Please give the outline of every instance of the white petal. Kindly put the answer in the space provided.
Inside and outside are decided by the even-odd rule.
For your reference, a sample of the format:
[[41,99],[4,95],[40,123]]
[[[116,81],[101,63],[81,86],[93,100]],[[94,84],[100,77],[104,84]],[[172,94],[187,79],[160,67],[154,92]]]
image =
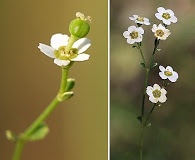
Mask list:
[[79,55],[81,53],[82,53],[88,49],[91,45],[91,41],[87,38],[82,38],[78,40],[73,44],[72,48],[77,48],[78,50]]
[[166,10],[162,7],[158,7],[160,8],[157,8],[157,11],[160,13],[164,13],[165,11]]
[[130,26],[129,28],[128,26],[128,30],[131,34],[132,31],[135,31],[136,27],[134,26]]
[[150,96],[154,95],[152,94],[153,90],[153,87],[149,86],[148,86],[146,90],[146,93]]
[[162,95],[168,94],[167,93],[167,92],[163,87],[161,90]]
[[131,34],[127,31],[126,30],[123,34],[123,35],[125,38],[129,38],[130,37],[129,34]]
[[54,34],[51,38],[50,42],[52,47],[57,50],[58,50],[59,47],[63,46],[67,46],[69,37],[68,35],[64,35],[59,33],[58,34]]
[[165,68],[164,67],[160,65],[159,67],[160,71],[164,72],[165,70]]
[[138,15],[133,15],[133,17],[129,17],[131,21],[132,20],[136,20],[138,17]]
[[177,21],[177,17],[173,16],[172,16],[170,20],[172,21],[170,22],[176,23]]
[[167,79],[167,76],[163,73],[165,72],[159,72],[159,76],[163,79]]
[[167,71],[173,72],[173,70],[171,66],[167,66],[166,68],[166,72]]
[[73,61],[84,61],[89,59],[90,55],[83,53],[81,54],[80,54],[75,58],[70,60]]
[[56,50],[50,46],[40,43],[39,44],[38,48],[40,49],[41,53],[42,52],[46,55],[51,58],[55,58],[54,51]]
[[71,62],[68,60],[64,60],[54,59],[54,63],[58,65],[59,66],[66,66]]
[[168,9],[165,11],[167,12],[171,15],[169,16],[173,16],[174,14],[174,12],[172,10]]
[[169,25],[171,24],[171,21],[170,20],[162,19],[164,24]]
[[155,14],[155,15],[157,19],[162,20],[163,19],[162,14],[158,13]]
[[138,38],[134,40],[137,42],[141,42],[143,38],[144,37],[140,34]]
[[158,99],[157,99],[152,96],[150,96],[149,99],[152,103],[157,103],[158,101]]
[[140,34],[144,34],[144,31],[142,27],[140,27],[136,29]]
[[127,43],[131,44],[135,43],[135,39],[128,38],[127,41]]
[[[176,82],[178,78],[178,75],[175,71],[173,75],[168,77],[168,79],[172,82]],[[175,75],[175,73],[176,73],[176,74]]]
[[154,90],[157,90],[155,89],[160,90],[161,89],[159,85],[158,84],[154,84],[153,87]]
[[155,23],[152,28],[152,32],[156,32],[157,28],[157,25]]
[[158,102],[164,103],[167,99],[168,98],[164,95],[162,95],[158,100],[160,101]]

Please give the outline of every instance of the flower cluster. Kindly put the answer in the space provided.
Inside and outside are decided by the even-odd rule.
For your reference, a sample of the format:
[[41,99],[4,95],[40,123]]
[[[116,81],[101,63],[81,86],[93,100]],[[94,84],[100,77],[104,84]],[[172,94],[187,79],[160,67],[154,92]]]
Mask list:
[[[162,20],[163,24],[160,23],[159,25],[155,24],[153,24],[152,31],[153,32],[155,37],[159,40],[166,40],[167,38],[171,33],[169,29],[167,29],[167,25],[169,25],[172,23],[176,23],[177,21],[177,17],[175,17],[174,13],[172,10],[168,9],[167,10],[162,7],[160,7],[156,10],[159,12],[155,14],[155,15],[157,19]],[[130,20],[134,21],[137,25],[138,26],[137,28],[134,26],[130,26],[128,29],[128,31],[125,31],[123,34],[124,37],[127,38],[127,43],[132,44],[136,42],[141,42],[143,38],[143,34],[144,34],[143,28],[141,28],[141,25],[145,24],[146,25],[150,25],[150,22],[148,18],[139,16],[140,15],[133,15],[133,17],[129,17]]]

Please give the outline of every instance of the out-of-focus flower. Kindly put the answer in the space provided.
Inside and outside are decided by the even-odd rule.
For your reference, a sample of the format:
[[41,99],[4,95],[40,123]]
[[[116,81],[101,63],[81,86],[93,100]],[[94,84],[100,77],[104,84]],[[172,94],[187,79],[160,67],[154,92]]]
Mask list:
[[158,19],[163,21],[164,24],[169,25],[172,23],[170,22],[175,23],[177,22],[177,17],[174,16],[174,12],[172,10],[168,9],[167,10],[162,7],[160,7],[156,10],[159,12],[155,14],[156,18],[158,18]]
[[69,37],[70,36],[61,34],[57,33],[59,34],[55,34],[51,37],[50,44],[52,46],[49,46],[41,43],[40,42],[38,47],[40,50],[42,52],[49,57],[54,59],[54,63],[58,65],[59,66],[66,66],[72,61],[84,61],[89,59],[90,55],[83,53],[84,52],[91,46],[91,44],[90,40],[86,38],[82,38],[78,40],[75,42],[69,52],[65,51],[66,47],[68,44]]
[[141,24],[150,25],[149,19],[144,17],[141,17],[137,15],[133,15],[133,17],[129,17],[131,21],[132,20],[136,22],[134,23]]
[[165,68],[163,66],[159,66],[159,68],[161,72],[159,72],[159,76],[163,79],[168,79],[172,82],[176,82],[178,78],[178,73],[174,71],[173,71],[172,67],[168,66]]
[[153,87],[149,86],[147,87],[146,91],[147,95],[148,93],[149,99],[152,103],[158,103],[156,102],[164,103],[167,99],[166,95],[167,91],[163,88],[161,88],[158,84],[154,84]]
[[127,43],[132,44],[136,42],[141,42],[143,37],[144,31],[142,27],[130,26],[129,28],[128,26],[128,31],[125,31],[123,34],[124,37],[127,38]]
[[171,34],[170,30],[166,29],[162,24],[159,24],[158,26],[155,24],[154,24],[152,29],[152,33],[153,31],[155,36],[156,37],[160,40],[166,40],[167,37]]

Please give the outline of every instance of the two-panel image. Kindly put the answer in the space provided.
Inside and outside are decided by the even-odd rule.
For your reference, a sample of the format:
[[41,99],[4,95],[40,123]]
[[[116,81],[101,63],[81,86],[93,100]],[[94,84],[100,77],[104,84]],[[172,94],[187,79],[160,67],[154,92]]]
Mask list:
[[194,46],[195,38],[195,2],[191,0],[174,0],[170,1],[156,0],[147,1],[139,0],[117,0],[105,1],[71,0],[25,1],[1,0],[0,5],[0,17],[1,21],[0,38],[1,57],[0,62],[0,151],[0,160],[194,160],[195,154],[194,148],[195,144],[195,124],[194,119],[195,107],[195,75],[194,68],[195,50]]

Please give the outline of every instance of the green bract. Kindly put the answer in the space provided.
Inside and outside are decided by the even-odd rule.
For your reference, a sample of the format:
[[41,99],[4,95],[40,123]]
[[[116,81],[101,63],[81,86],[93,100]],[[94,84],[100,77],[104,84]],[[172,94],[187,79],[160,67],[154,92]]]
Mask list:
[[81,38],[85,37],[89,32],[90,30],[90,26],[88,22],[84,20],[77,18],[78,19],[74,19],[73,22],[72,20],[69,26],[69,32],[76,37]]

